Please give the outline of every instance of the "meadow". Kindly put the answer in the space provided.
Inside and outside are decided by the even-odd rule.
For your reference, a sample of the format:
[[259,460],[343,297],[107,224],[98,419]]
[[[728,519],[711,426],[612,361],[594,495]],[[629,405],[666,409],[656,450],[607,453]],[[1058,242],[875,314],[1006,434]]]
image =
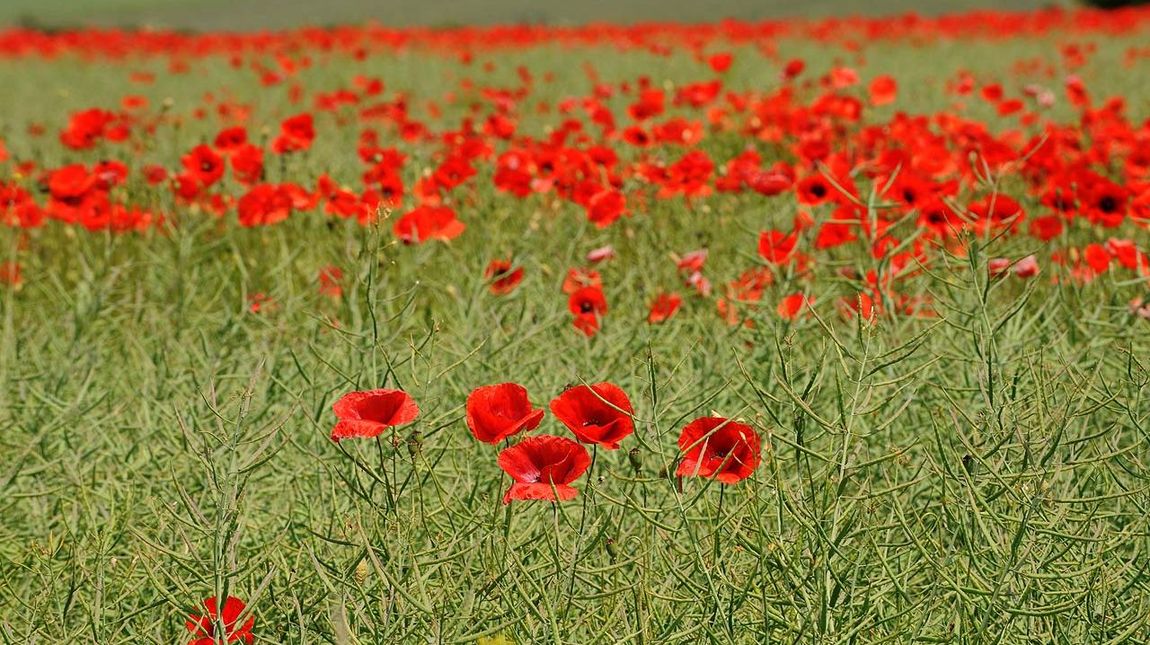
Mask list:
[[965,643],[1133,643],[1150,641],[1150,261],[1150,89],[1148,10],[687,25],[297,30],[247,35],[109,32],[0,32],[0,491],[0,642],[11,643]]

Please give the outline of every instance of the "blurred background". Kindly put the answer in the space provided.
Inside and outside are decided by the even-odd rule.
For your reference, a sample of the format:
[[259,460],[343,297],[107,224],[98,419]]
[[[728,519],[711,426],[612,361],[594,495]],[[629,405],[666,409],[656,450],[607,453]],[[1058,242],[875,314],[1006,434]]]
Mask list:
[[1072,0],[351,0],[0,0],[0,25],[51,29],[86,25],[214,30],[250,30],[283,28],[304,25],[327,25],[375,20],[385,25],[404,26],[416,25],[441,26],[508,23],[573,24],[601,21],[624,23],[643,21],[700,22],[731,18],[751,20],[798,16],[855,15],[878,15],[913,11],[927,15],[983,9],[1022,11],[1049,6],[1073,6]]

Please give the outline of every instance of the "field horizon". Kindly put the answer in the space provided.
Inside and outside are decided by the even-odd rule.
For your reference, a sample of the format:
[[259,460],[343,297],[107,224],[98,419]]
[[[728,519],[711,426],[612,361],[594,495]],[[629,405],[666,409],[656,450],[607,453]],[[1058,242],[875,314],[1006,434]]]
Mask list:
[[[338,25],[374,21],[392,27],[449,27],[504,24],[575,25],[599,22],[619,24],[669,21],[683,23],[716,22],[726,19],[753,21],[858,15],[877,16],[914,12],[929,16],[1002,8],[988,0],[950,0],[930,4],[909,0],[876,0],[863,4],[832,0],[813,0],[799,4],[785,0],[708,0],[684,5],[653,0],[598,0],[576,3],[538,2],[531,0],[464,0],[432,0],[415,4],[393,0],[330,0],[321,5],[307,0],[9,0],[0,10],[0,27],[21,25],[53,29],[90,26],[211,30],[235,30],[284,29],[302,25]],[[1067,0],[1018,0],[1009,10],[1022,12],[1052,7],[1072,8],[1077,5]]]

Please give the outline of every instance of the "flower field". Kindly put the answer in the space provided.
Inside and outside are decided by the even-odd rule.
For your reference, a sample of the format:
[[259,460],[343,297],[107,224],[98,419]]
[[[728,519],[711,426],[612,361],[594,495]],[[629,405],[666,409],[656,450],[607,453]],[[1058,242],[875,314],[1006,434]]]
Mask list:
[[1050,11],[696,24],[391,28],[370,25],[267,32],[0,31],[0,450],[0,640],[15,643],[1013,643],[1113,643],[1150,641],[1150,61],[1150,9]]

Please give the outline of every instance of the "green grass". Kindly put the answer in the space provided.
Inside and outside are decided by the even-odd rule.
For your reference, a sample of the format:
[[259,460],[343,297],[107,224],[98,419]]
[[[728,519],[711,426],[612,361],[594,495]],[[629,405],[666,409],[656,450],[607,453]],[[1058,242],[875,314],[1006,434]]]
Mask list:
[[[679,21],[687,22],[712,21],[725,17],[754,20],[793,16],[818,16],[850,14],[877,15],[914,11],[926,14],[983,9],[1001,9],[1003,4],[985,0],[869,0],[863,4],[838,0],[814,0],[798,3],[787,0],[700,0],[696,2],[670,2],[663,0],[590,0],[564,3],[547,0],[428,0],[421,2],[398,0],[237,0],[7,0],[0,8],[0,24],[21,20],[48,25],[98,24],[103,25],[141,25],[201,29],[243,29],[284,28],[307,24],[330,24],[356,22],[371,19],[391,26],[526,23],[561,24],[594,22]],[[1025,11],[1051,5],[1049,0],[1017,0],[1009,5],[1011,10]],[[1056,0],[1068,6],[1069,0]]]
[[[520,643],[669,642],[1145,642],[1150,634],[1147,481],[1150,476],[1150,329],[1125,308],[1146,286],[1108,276],[1086,287],[1011,280],[987,283],[985,259],[1035,251],[1028,239],[973,241],[969,258],[946,257],[905,289],[935,297],[938,319],[884,318],[873,326],[839,320],[831,303],[849,287],[830,279],[815,283],[818,317],[785,324],[766,306],[751,329],[728,328],[708,303],[691,299],[668,325],[646,326],[644,308],[655,292],[679,285],[669,254],[709,246],[708,274],[719,284],[754,262],[754,232],[791,221],[793,200],[718,197],[699,204],[663,203],[604,232],[589,227],[572,207],[496,196],[485,178],[462,213],[470,230],[450,245],[399,246],[387,230],[302,216],[274,229],[238,230],[186,211],[173,231],[140,235],[84,234],[51,227],[31,234],[24,251],[17,231],[0,231],[0,257],[19,255],[27,284],[0,291],[0,631],[3,642],[182,643],[184,618],[204,596],[232,592],[255,608],[257,643],[465,642],[500,633]],[[519,381],[541,405],[571,383],[611,380],[625,388],[637,408],[637,471],[624,453],[598,452],[594,475],[573,504],[499,504],[508,481],[495,464],[496,450],[473,441],[463,424],[463,401],[474,386]],[[194,76],[161,78],[154,88],[128,87],[124,69],[92,63],[0,62],[6,143],[14,156],[52,165],[68,160],[55,142],[22,135],[30,120],[58,127],[70,108],[113,104],[123,92],[143,92],[187,115],[208,90],[255,103],[257,123],[272,123],[289,107],[221,63],[198,63]],[[868,69],[891,70],[905,85],[900,108],[927,113],[946,107],[942,81],[962,66],[1003,79],[1016,59],[1056,55],[1053,41],[868,48]],[[681,425],[712,410],[749,420],[764,433],[764,463],[754,478],[728,488],[668,478]],[[345,390],[402,386],[421,403],[421,418],[390,441],[331,443],[331,403]],[[335,88],[356,72],[381,74],[391,88],[434,99],[455,88],[460,72],[449,61],[409,54],[308,70],[301,80],[309,89]],[[610,309],[601,334],[590,341],[573,332],[558,285],[588,249],[612,242],[620,256],[602,269]],[[321,172],[353,179],[352,132],[323,117],[317,148],[270,179],[312,180]],[[655,79],[693,80],[699,70],[686,59],[580,51],[614,81],[647,72]],[[1126,94],[1133,116],[1147,117],[1147,95],[1116,62],[1129,42],[1112,40],[1083,74],[1099,94]],[[589,90],[571,53],[542,49],[523,56],[529,68],[557,72],[546,99]],[[513,253],[528,271],[523,287],[504,300],[488,295],[481,273],[488,259]],[[215,130],[193,120],[185,129],[164,129],[133,162],[167,161]],[[344,298],[337,303],[316,294],[316,274],[332,263],[346,272]],[[731,82],[740,88],[770,84],[775,70],[740,63]],[[849,249],[822,261],[872,269],[869,254]],[[277,305],[257,315],[248,311],[247,296],[268,293]],[[767,293],[768,304],[800,286],[784,275]],[[813,44],[789,43],[784,51],[812,56]],[[514,65],[502,64],[494,82],[510,82]],[[430,162],[430,150],[415,150],[416,167]],[[1081,228],[1075,240],[1092,241],[1099,232]],[[542,431],[562,433],[549,415]]]

